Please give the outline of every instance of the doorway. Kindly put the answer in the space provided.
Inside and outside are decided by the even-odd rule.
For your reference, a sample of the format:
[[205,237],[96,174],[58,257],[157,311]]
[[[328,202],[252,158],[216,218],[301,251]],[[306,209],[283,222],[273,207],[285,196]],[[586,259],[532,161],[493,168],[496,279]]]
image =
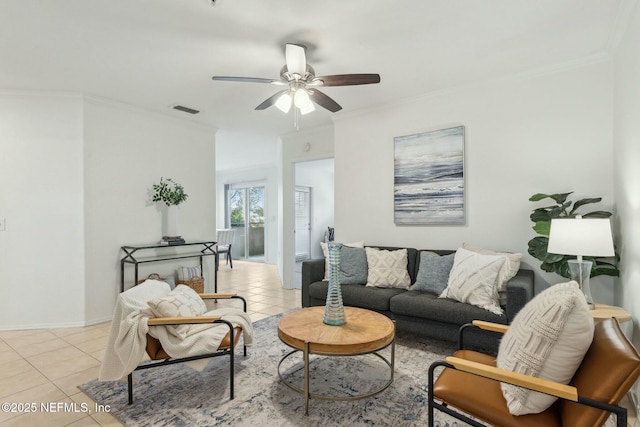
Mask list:
[[295,267],[292,288],[301,288],[301,274],[302,262],[306,259],[313,259],[324,258],[320,243],[325,241],[325,234],[329,226],[334,228],[334,159],[322,159],[295,163],[294,175],[295,237]]
[[232,256],[237,259],[245,259],[257,261],[264,261],[265,257],[265,199],[266,183],[239,183],[225,185],[226,197],[226,210],[225,221],[227,227],[235,230],[234,243],[232,247]]
[[295,258],[296,262],[310,259],[311,255],[311,187],[296,186],[294,198],[295,218],[295,227],[294,231],[295,237]]

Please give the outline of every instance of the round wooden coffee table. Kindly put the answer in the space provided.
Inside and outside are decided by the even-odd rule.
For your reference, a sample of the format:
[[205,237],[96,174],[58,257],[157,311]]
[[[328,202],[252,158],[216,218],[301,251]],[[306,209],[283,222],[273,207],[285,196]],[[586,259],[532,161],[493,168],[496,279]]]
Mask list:
[[[323,323],[324,306],[305,308],[283,315],[278,324],[278,337],[286,344],[295,349],[282,357],[278,365],[278,373],[283,383],[293,390],[305,396],[305,415],[308,415],[309,400],[313,398],[331,400],[352,400],[370,397],[385,390],[393,381],[395,356],[395,323],[386,316],[369,310],[352,307],[345,307],[346,324],[339,326],[327,325]],[[340,397],[311,394],[309,386],[309,354],[315,354],[327,356],[352,356],[368,354],[373,354],[385,362],[390,369],[390,376],[388,381],[384,383],[382,387],[366,394],[354,396]],[[304,378],[303,389],[298,388],[286,381],[281,372],[280,366],[288,357],[297,352],[303,352]],[[391,355],[389,360],[377,353],[391,344]]]

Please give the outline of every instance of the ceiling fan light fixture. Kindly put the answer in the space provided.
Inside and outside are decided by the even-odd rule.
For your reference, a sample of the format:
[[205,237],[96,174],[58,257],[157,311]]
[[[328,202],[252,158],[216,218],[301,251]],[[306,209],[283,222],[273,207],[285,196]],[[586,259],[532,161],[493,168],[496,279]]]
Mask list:
[[284,113],[288,113],[291,107],[292,103],[292,98],[290,94],[286,93],[283,94],[283,95],[279,97],[275,104],[276,107]]
[[305,115],[314,111],[315,111],[315,107],[312,102],[309,102],[309,104],[301,107],[298,107],[300,111],[301,115]]
[[310,104],[312,107],[312,102],[306,89],[300,88],[295,91],[294,96],[294,102],[295,106],[301,109],[303,108],[308,109]]

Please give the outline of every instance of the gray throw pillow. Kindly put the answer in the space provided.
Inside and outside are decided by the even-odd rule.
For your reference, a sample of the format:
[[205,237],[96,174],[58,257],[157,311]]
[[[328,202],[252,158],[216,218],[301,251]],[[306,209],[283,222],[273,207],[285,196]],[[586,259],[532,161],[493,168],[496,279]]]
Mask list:
[[368,268],[365,249],[363,248],[355,248],[343,245],[341,249],[340,260],[340,284],[361,284],[363,285],[367,283]]
[[440,295],[447,286],[450,272],[454,263],[455,253],[447,255],[441,256],[435,253],[426,251],[420,252],[420,259],[419,270],[416,278],[416,282],[411,286],[410,290],[428,291]]

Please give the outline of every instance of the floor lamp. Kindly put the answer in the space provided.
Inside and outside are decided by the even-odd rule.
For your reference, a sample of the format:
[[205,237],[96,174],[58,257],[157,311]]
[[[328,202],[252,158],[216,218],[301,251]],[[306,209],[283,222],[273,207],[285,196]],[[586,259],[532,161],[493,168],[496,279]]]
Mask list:
[[604,257],[615,255],[610,222],[608,218],[583,218],[579,215],[574,218],[554,218],[551,222],[547,252],[564,255],[576,255],[577,259],[567,261],[571,275],[571,279],[577,281],[584,294],[589,307],[593,309],[593,301],[590,290],[589,281],[592,265],[592,261],[583,261],[582,256]]

